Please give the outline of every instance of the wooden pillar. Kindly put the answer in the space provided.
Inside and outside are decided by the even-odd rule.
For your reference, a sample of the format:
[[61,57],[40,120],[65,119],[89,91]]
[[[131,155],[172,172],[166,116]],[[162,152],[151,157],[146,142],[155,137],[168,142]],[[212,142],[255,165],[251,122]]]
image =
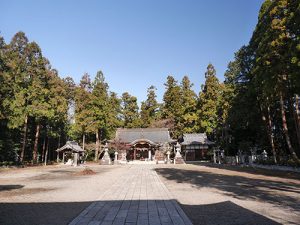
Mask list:
[[59,158],[59,152],[57,152],[57,162],[58,164],[60,159]]
[[134,160],[136,160],[136,149],[134,147]]
[[64,165],[65,161],[65,152],[63,152],[63,159],[62,160]]
[[78,153],[74,153],[73,164],[75,166],[79,165],[78,164]]

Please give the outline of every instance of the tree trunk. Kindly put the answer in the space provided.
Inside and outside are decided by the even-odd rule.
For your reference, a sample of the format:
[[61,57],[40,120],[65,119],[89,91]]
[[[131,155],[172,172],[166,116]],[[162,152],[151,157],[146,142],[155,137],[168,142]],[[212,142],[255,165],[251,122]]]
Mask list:
[[83,150],[85,150],[85,134],[83,132],[83,136],[82,145]]
[[60,147],[60,140],[61,138],[59,134],[58,139],[58,150]]
[[99,142],[99,151],[101,155],[102,153],[102,148],[101,141],[102,133],[102,129],[100,129]]
[[99,141],[100,143],[99,138],[99,132],[97,129],[96,134],[96,142],[95,153],[95,157],[94,161],[98,162],[96,161],[98,161],[99,147]]
[[44,162],[45,151],[46,145],[46,135],[44,138],[42,150],[42,162]]
[[291,101],[291,106],[293,113],[295,126],[297,137],[299,149],[300,147],[300,117],[299,100],[300,100],[298,95],[296,93],[295,98],[295,107],[294,109],[292,98]]
[[35,139],[33,153],[33,163],[36,163],[37,161],[38,145],[39,138],[40,128],[40,124],[38,123],[36,127],[36,130]]
[[267,106],[268,120],[268,126],[267,124],[269,136],[272,151],[273,155],[273,158],[276,165],[277,163],[277,157],[274,141],[274,136],[272,130],[272,119],[270,113],[270,108],[271,107]]
[[27,137],[28,123],[28,117],[27,115],[25,116],[24,127],[23,135],[22,146],[20,156],[20,162],[23,162],[24,158],[26,145],[27,141]]
[[47,143],[45,155],[45,159],[44,163],[45,167],[47,164],[48,156],[49,144],[50,140],[48,137]]
[[284,107],[284,103],[283,96],[282,92],[280,92],[280,103],[282,118],[283,131],[285,136],[286,142],[288,146],[288,148],[290,153],[294,159],[298,159],[298,158],[292,146],[288,132],[288,128],[286,119],[286,115]]
[[271,146],[273,157],[275,164],[277,164],[277,157],[275,146],[274,138],[272,130],[272,119],[270,113],[270,108],[268,104],[267,109],[268,120],[266,117],[265,117],[263,108],[261,103],[259,103],[260,109],[261,114],[263,122],[265,123],[266,128],[269,141]]
[[[57,162],[58,164],[59,162],[60,159],[59,158],[59,152],[56,152]],[[57,149],[61,148],[60,147],[60,136],[58,136],[58,145]]]
[[297,121],[298,126],[300,129],[300,98],[298,94],[296,94],[295,97],[296,104],[294,105],[296,105],[296,109]]

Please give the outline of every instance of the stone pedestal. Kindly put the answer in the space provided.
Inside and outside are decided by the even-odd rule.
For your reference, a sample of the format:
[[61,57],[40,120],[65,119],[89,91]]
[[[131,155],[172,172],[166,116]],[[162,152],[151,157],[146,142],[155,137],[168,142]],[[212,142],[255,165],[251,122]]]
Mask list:
[[105,151],[104,155],[101,160],[100,163],[102,165],[109,165],[111,164],[111,160],[109,155],[108,152],[108,148],[106,143],[104,150]]
[[78,166],[78,157],[79,159],[78,155],[80,155],[78,153],[74,153],[74,157],[73,166],[76,166],[74,167]]
[[185,164],[185,162],[183,158],[180,153],[181,149],[180,145],[177,141],[176,147],[175,145],[176,153],[174,160],[174,164]]
[[160,150],[156,150],[155,153],[155,159],[156,163],[164,163],[165,161],[165,157],[164,153]]

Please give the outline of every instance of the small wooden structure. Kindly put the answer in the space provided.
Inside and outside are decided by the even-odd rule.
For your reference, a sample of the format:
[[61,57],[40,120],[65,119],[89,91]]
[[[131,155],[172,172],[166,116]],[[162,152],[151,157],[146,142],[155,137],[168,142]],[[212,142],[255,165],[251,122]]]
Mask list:
[[57,154],[57,160],[59,163],[60,157],[61,152],[62,154],[62,161],[65,165],[65,163],[76,166],[80,163],[80,158],[84,156],[85,150],[84,150],[79,146],[77,142],[73,141],[67,141],[67,143],[63,146],[60,148],[56,150]]
[[214,145],[214,142],[211,142],[207,137],[205,133],[194,133],[190,134],[183,134],[183,141],[181,144],[181,148],[184,153],[185,159],[186,161],[203,160],[207,160],[208,158],[207,153],[210,146]]

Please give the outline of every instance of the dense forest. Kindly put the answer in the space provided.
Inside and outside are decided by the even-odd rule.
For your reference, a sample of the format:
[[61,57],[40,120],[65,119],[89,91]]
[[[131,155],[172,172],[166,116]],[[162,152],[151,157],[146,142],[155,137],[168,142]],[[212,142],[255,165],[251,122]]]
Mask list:
[[56,159],[55,150],[69,140],[76,140],[87,150],[91,152],[93,159],[98,160],[102,145],[107,140],[113,138],[116,128],[121,127],[129,128],[144,127],[168,127],[173,138],[180,138],[183,133],[205,132],[212,141],[228,155],[235,155],[238,151],[249,152],[254,149],[267,151],[273,158],[273,164],[289,160],[298,164],[300,155],[300,0],[266,0],[260,10],[256,27],[248,45],[242,47],[236,52],[233,60],[228,64],[228,68],[224,75],[224,83],[218,80],[214,66],[209,64],[205,73],[205,81],[199,94],[193,91],[193,85],[186,75],[178,82],[172,75],[166,78],[163,102],[159,103],[156,98],[156,87],[150,86],[147,91],[147,99],[139,105],[136,97],[126,92],[119,96],[115,92],[111,91],[103,73],[99,70],[92,81],[90,74],[83,74],[79,84],[75,84],[71,77],[61,78],[56,70],[52,68],[50,63],[43,55],[37,43],[29,41],[23,32],[17,32],[9,43],[5,43],[4,38],[0,36],[0,162],[21,163],[39,163]]

